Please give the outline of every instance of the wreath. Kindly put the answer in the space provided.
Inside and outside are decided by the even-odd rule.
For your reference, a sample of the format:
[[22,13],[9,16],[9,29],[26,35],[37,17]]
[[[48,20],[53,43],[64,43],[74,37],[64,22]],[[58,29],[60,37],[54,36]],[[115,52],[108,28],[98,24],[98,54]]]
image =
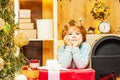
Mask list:
[[110,14],[110,9],[108,5],[102,2],[99,2],[99,1],[95,3],[92,8],[91,13],[95,20],[96,19],[101,20],[102,19],[103,20],[107,18]]

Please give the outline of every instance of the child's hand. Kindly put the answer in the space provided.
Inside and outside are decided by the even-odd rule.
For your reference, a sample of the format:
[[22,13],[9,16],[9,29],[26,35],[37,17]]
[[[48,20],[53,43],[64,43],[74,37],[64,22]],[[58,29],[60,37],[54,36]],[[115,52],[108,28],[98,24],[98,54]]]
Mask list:
[[65,36],[64,38],[64,42],[66,46],[72,46],[72,44],[68,36]]

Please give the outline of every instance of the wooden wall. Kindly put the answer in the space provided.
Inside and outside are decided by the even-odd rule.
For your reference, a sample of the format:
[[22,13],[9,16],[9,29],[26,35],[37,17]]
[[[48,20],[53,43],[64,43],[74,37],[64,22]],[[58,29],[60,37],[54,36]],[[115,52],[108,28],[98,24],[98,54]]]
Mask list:
[[90,27],[91,26],[96,28],[97,30],[98,24],[96,23],[100,21],[93,19],[92,15],[91,15],[90,11],[92,7],[95,2],[96,1],[100,1],[104,2],[110,6],[110,16],[105,20],[109,22],[110,22],[112,28],[111,32],[114,33],[115,33],[116,27],[117,26],[119,26],[120,24],[120,19],[119,21],[120,17],[119,15],[120,13],[120,4],[119,0],[58,0],[58,26],[59,30],[58,28],[59,37],[57,38],[61,39],[62,27],[65,23],[67,21],[71,19],[80,20],[78,19],[82,18],[82,23],[86,29]]
[[[54,53],[53,55],[54,51],[54,42],[52,41],[43,41],[43,65],[47,65],[46,64],[47,59],[53,59],[54,57]],[[42,0],[42,19],[53,19],[53,0]]]
[[53,19],[53,0],[42,0],[42,18],[45,19]]
[[[37,28],[36,25],[36,20],[39,19],[52,19],[53,17],[53,10],[52,6],[53,8],[52,1],[54,0],[20,0],[20,9],[31,9],[31,19],[34,24],[34,27]],[[46,64],[46,60],[49,59],[53,59],[54,55],[53,52],[54,52],[53,48],[54,50],[53,41],[52,40],[48,41],[50,40],[46,41],[41,41],[43,42],[41,46],[42,46],[42,59],[43,63],[42,61],[43,64],[41,65],[45,65]]]

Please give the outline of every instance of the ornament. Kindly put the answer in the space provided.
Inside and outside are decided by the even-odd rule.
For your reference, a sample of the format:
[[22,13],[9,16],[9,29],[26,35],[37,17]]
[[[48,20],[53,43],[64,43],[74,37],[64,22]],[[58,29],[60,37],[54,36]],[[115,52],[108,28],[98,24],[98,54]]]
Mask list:
[[20,47],[20,48],[26,45],[28,45],[29,41],[29,39],[24,33],[20,32],[15,36],[15,37],[14,41],[16,46]]
[[15,80],[27,80],[27,77],[23,74],[19,74],[15,76]]
[[10,26],[6,21],[3,29],[3,30],[5,33],[9,33],[10,31]]
[[5,62],[4,61],[1,57],[0,60],[0,72],[4,67]]
[[5,22],[4,21],[1,17],[0,20],[0,29],[1,31],[4,27]]

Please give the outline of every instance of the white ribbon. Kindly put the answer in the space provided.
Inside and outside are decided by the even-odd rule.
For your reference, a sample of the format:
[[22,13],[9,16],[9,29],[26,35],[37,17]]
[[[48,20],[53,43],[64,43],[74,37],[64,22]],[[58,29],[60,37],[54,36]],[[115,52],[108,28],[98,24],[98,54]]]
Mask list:
[[48,70],[48,80],[60,80],[60,71],[58,70],[54,71],[56,70]]

